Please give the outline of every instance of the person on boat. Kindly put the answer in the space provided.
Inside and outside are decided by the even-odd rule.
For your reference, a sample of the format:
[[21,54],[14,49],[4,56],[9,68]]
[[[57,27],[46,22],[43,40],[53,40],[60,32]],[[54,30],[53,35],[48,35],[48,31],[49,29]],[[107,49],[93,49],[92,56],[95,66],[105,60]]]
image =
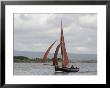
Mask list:
[[76,69],[78,68],[77,66]]
[[74,68],[73,64],[71,67],[72,68]]

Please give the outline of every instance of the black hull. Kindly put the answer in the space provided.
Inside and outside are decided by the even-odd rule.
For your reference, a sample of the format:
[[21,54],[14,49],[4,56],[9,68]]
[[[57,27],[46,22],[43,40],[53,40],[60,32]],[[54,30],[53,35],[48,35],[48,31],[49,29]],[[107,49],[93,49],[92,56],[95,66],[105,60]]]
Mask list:
[[55,67],[55,71],[59,71],[66,72],[78,72],[79,70],[79,68],[65,68]]

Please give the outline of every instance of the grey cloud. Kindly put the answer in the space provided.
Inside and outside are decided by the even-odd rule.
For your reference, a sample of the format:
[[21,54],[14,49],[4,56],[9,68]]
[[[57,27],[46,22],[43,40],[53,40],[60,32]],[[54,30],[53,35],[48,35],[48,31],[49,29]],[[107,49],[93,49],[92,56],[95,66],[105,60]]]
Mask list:
[[[60,36],[61,22],[61,18],[63,22],[63,27],[65,39],[66,45],[68,52],[73,53],[71,52],[82,53],[96,53],[97,49],[97,14],[91,14],[87,13],[89,14],[27,14],[14,14],[14,49],[20,51],[24,50],[31,51],[44,51],[50,44],[56,40],[57,40],[57,45],[59,42]],[[82,51],[77,51],[78,47],[82,49]],[[89,18],[91,19],[88,19]]]

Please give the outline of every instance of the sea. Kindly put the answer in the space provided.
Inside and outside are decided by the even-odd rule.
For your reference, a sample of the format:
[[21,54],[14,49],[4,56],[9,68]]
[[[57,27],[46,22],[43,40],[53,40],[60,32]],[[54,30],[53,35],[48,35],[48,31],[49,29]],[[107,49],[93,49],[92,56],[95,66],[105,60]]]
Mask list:
[[13,74],[16,75],[97,75],[97,63],[69,63],[69,66],[74,65],[75,68],[76,66],[80,68],[79,71],[80,72],[55,72],[55,69],[53,65],[51,64],[53,63],[45,63],[47,64],[41,63],[15,63],[13,64],[14,68]]

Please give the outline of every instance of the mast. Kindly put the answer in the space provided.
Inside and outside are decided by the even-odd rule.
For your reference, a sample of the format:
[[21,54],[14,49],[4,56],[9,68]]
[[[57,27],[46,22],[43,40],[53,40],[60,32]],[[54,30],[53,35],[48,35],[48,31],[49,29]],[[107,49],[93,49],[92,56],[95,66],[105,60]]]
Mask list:
[[47,61],[49,52],[55,43],[56,41],[50,46],[49,47],[46,51],[43,57],[43,62],[46,62]]
[[54,55],[53,61],[53,65],[58,65],[58,58],[57,57],[59,49],[61,45],[62,44],[59,44],[56,49]]
[[66,50],[64,39],[63,30],[62,23],[62,19],[61,22],[61,35],[60,39],[61,47],[62,61],[62,67],[68,67],[66,66],[70,63],[69,62]]

